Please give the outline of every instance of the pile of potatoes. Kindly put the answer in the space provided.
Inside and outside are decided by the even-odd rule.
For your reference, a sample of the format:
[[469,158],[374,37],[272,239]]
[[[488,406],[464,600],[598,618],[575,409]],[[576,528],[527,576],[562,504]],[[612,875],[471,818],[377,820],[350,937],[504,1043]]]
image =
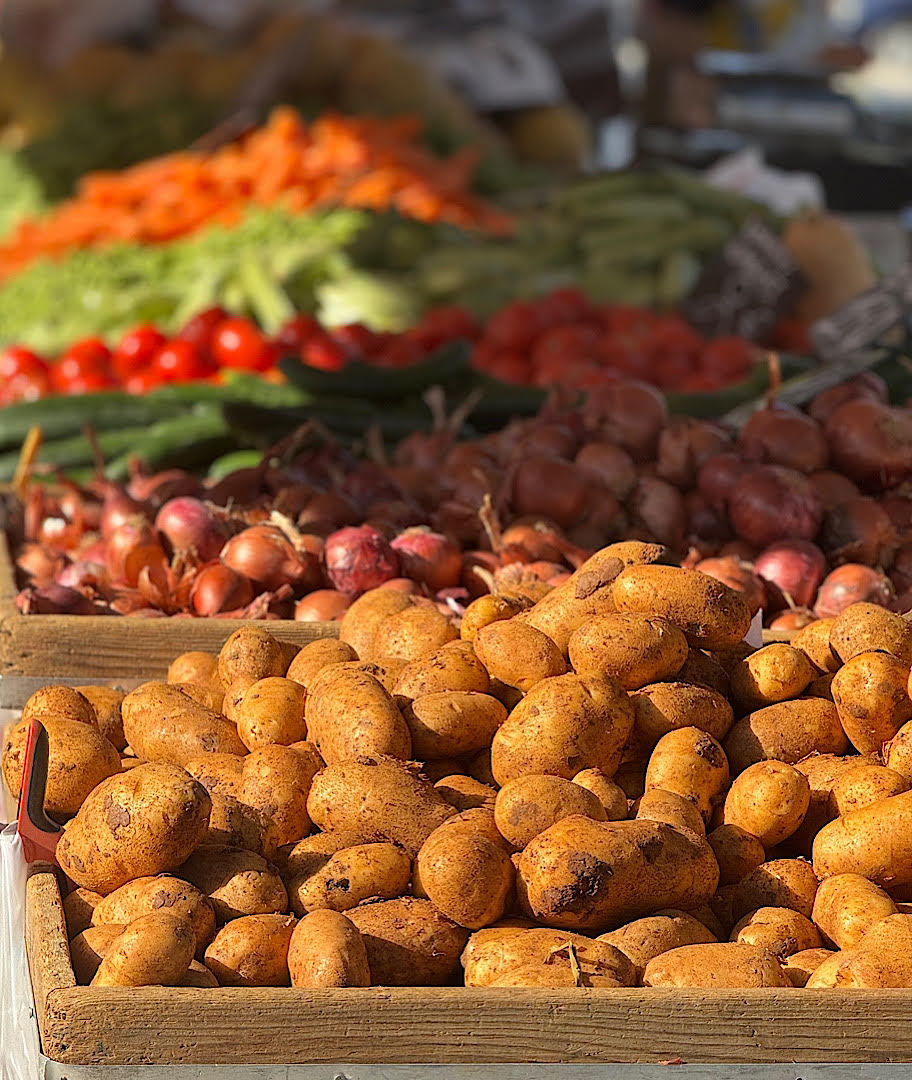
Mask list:
[[219,654],[185,653],[172,663],[167,682],[149,682],[125,695],[103,687],[47,687],[33,696],[3,742],[3,773],[13,795],[18,794],[28,721],[40,717],[50,736],[47,811],[66,823],[57,851],[68,887],[64,901],[73,965],[80,984],[118,985],[358,987],[451,985],[513,987],[912,987],[912,623],[875,605],[859,604],[756,652],[743,642],[751,617],[742,596],[709,576],[671,565],[665,548],[630,541],[604,548],[536,603],[518,591],[476,599],[458,625],[430,604],[385,588],[366,593],[344,614],[338,639],[320,639],[297,651],[254,624],[234,632]]

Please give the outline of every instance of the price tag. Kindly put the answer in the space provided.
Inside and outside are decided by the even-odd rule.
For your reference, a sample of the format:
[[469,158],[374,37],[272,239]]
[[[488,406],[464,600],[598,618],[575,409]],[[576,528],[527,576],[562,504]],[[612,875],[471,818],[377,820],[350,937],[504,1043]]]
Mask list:
[[842,358],[874,344],[886,333],[903,322],[912,310],[912,263],[908,263],[883,278],[877,285],[856,297],[831,314],[815,322],[811,328],[810,335],[816,350],[822,358],[829,360]]
[[798,265],[773,231],[758,219],[750,219],[727,244],[720,255],[706,266],[691,294],[683,303],[683,312],[693,325],[708,337],[735,335],[760,342],[783,316],[787,314],[808,283]]

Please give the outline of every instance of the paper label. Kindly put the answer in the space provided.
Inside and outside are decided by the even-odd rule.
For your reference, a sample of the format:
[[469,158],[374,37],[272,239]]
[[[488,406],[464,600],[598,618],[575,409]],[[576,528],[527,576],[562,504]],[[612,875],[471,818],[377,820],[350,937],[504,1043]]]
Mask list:
[[883,278],[877,285],[854,298],[836,311],[814,323],[810,330],[811,339],[818,354],[825,360],[842,358],[874,344],[887,332],[900,324],[912,310],[912,263],[908,263]]

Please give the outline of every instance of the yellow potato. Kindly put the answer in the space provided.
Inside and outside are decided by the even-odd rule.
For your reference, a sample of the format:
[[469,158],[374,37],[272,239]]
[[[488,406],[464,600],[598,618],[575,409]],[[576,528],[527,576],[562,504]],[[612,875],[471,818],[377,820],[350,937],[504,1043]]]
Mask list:
[[602,804],[605,811],[607,820],[622,820],[628,816],[627,798],[624,792],[617,783],[600,770],[595,768],[583,769],[572,778],[572,782],[585,788],[596,796]]
[[613,945],[630,958],[636,969],[638,981],[642,979],[644,969],[649,962],[659,955],[685,945],[714,943],[717,939],[704,924],[689,914],[671,908],[655,915],[635,920],[613,931],[600,935],[596,940]]
[[493,809],[497,793],[496,789],[480,782],[469,776],[458,773],[442,777],[434,783],[435,788],[449,804],[459,811],[482,807],[488,807]]
[[411,861],[402,849],[391,843],[356,844],[325,852],[315,851],[307,838],[289,851],[285,875],[292,910],[299,916],[320,908],[344,912],[371,898],[392,899],[407,892],[411,874]]
[[204,751],[243,755],[248,752],[234,724],[224,716],[194,701],[176,687],[168,684],[149,682],[128,693],[122,704],[124,731],[129,744],[139,757],[151,762],[164,762],[181,766]]
[[93,707],[80,691],[63,685],[50,685],[41,688],[31,695],[23,707],[21,719],[25,722],[35,718],[43,721],[47,718],[76,722],[91,726],[97,726],[97,717]]
[[884,745],[882,752],[885,765],[892,770],[897,772],[912,783],[912,721],[903,725],[892,739]]
[[794,767],[808,779],[810,790],[810,799],[808,811],[801,826],[784,844],[788,853],[810,857],[811,844],[818,831],[837,814],[832,802],[832,789],[839,778],[846,772],[863,764],[875,764],[872,758],[861,756],[841,756],[815,753],[795,763]]
[[170,912],[162,910],[150,912],[132,921],[115,940],[110,943],[91,982],[91,986],[122,986],[177,985],[187,972],[194,955],[195,938],[189,923]]
[[664,953],[649,962],[644,970],[643,985],[653,987],[701,988],[708,989],[782,987],[792,985],[775,955],[769,949],[742,943],[687,945]]
[[365,945],[373,986],[435,986],[447,984],[458,967],[460,955],[468,939],[468,932],[445,917],[428,900],[405,897],[362,905],[347,915],[360,932]]
[[463,640],[471,643],[481,628],[493,622],[505,619],[510,619],[531,607],[531,602],[527,598],[487,594],[472,601],[465,610],[460,627],[460,635]]
[[214,975],[199,961],[192,960],[187,972],[178,985],[182,987],[193,987],[203,989],[213,989],[218,987],[218,982]]
[[727,672],[720,664],[706,653],[700,650],[690,649],[684,664],[675,677],[677,681],[700,686],[704,686],[715,691],[727,699],[730,692],[730,680]]
[[798,697],[817,674],[815,667],[801,650],[784,643],[773,643],[751,654],[735,666],[730,675],[731,692],[734,702],[742,712],[750,712],[768,705]]
[[389,659],[409,662],[431,656],[445,644],[458,638],[458,632],[452,621],[431,605],[414,604],[398,612],[390,615],[379,624],[372,644],[373,656],[383,661]]
[[663,822],[680,829],[691,830],[705,837],[705,825],[700,811],[694,803],[683,797],[672,792],[655,788],[645,792],[638,802],[634,816],[636,820]]
[[859,873],[885,888],[912,884],[912,791],[879,801],[828,823],[817,835],[813,844],[813,867],[819,877],[824,878],[843,873]]
[[830,645],[830,633],[836,618],[825,618],[816,620],[793,634],[790,644],[803,652],[821,673],[835,673],[842,663]]
[[307,730],[304,718],[305,690],[296,682],[286,678],[270,677],[255,682],[246,692],[241,702],[238,723],[238,732],[247,749],[252,751],[271,744],[289,745],[307,739]]
[[212,845],[199,848],[178,870],[180,877],[194,885],[209,898],[218,922],[222,923],[248,915],[285,913],[288,909],[288,895],[277,868],[254,852]]
[[912,915],[896,913],[888,916],[871,926],[854,948],[845,952],[843,961],[835,971],[835,986],[839,988],[862,988],[871,989],[912,987]]
[[711,736],[695,727],[686,727],[671,731],[659,740],[649,759],[646,773],[645,790],[659,789],[672,792],[694,803],[707,822],[710,818],[714,808],[723,798],[729,779],[728,762],[720,744]]
[[776,859],[762,864],[754,869],[735,885],[732,897],[732,916],[736,921],[751,911],[764,907],[788,907],[810,918],[819,881],[811,864],[802,859]]
[[527,693],[540,681],[566,673],[566,664],[558,647],[549,637],[528,623],[517,619],[494,622],[480,629],[474,640],[475,652],[491,677]]
[[854,947],[875,923],[898,911],[896,904],[883,889],[858,873],[837,874],[822,881],[816,893],[812,914],[813,920],[828,942],[843,950]]
[[724,743],[733,776],[759,761],[773,759],[793,765],[813,753],[841,755],[847,750],[848,742],[835,706],[831,702],[817,698],[806,698],[768,706],[750,714],[735,724],[729,733]]
[[797,952],[822,947],[823,942],[815,925],[805,916],[789,908],[763,907],[745,916],[736,923],[731,933],[731,941],[767,948],[780,960]]
[[797,952],[786,958],[784,962],[784,970],[792,985],[800,988],[806,986],[808,981],[824,962],[835,955],[831,950],[823,948],[813,948]]
[[458,640],[447,643],[431,656],[410,662],[399,671],[393,687],[393,694],[411,700],[429,694],[450,691],[489,693],[491,682],[488,673],[476,654],[470,641]]
[[307,835],[311,828],[311,820],[307,811],[307,801],[313,779],[325,765],[313,746],[308,754],[289,746],[269,745],[255,751],[244,759],[238,800],[256,811],[261,823],[261,849],[268,859],[283,845],[294,842]]
[[244,915],[223,926],[207,949],[205,955],[205,964],[222,986],[289,986],[288,952],[296,920],[291,916],[277,914]]
[[195,937],[197,954],[201,956],[215,932],[215,915],[209,899],[196,887],[171,875],[158,875],[139,878],[127,883],[105,897],[96,906],[91,917],[94,925],[129,924],[139,917],[153,911],[166,910],[188,923]]
[[723,823],[709,833],[707,839],[715,854],[720,870],[720,885],[725,886],[737,883],[753,870],[765,861],[765,848],[756,836],[737,825]]
[[454,829],[445,824],[430,835],[421,847],[415,863],[414,890],[416,895],[430,900],[438,910],[458,925],[474,930],[489,925],[503,916],[514,884],[514,869],[509,856],[502,846],[480,832]]
[[563,818],[577,814],[601,821],[608,820],[604,808],[596,796],[581,786],[557,776],[541,774],[527,774],[507,782],[497,793],[494,808],[494,817],[498,830],[515,849],[522,849],[536,836]]
[[805,696],[810,697],[817,697],[832,701],[832,684],[835,676],[832,672],[819,676],[811,681],[808,685],[805,691]]
[[352,646],[341,640],[334,638],[322,638],[310,642],[301,649],[289,665],[286,677],[307,689],[324,668],[338,663],[353,662],[360,659]]
[[166,679],[167,683],[192,683],[217,689],[224,689],[218,671],[218,657],[214,654],[202,651],[191,651],[180,654],[169,667]]
[[124,925],[102,925],[100,926],[90,926],[74,936],[69,944],[70,959],[78,985],[90,984],[111,944],[123,933]]
[[859,752],[878,754],[885,743],[894,737],[902,726],[912,717],[912,702],[907,691],[911,671],[906,663],[886,653],[866,651],[855,654],[834,676],[831,686],[831,693],[844,731]]
[[317,745],[327,764],[334,765],[362,756],[382,754],[408,761],[412,753],[412,743],[409,729],[396,703],[378,679],[363,670],[334,666],[324,670],[311,684],[307,694],[305,714],[309,736]]
[[63,898],[63,909],[69,937],[72,938],[92,925],[94,909],[103,898],[100,894],[84,888],[75,888]]
[[247,692],[258,680],[248,675],[241,675],[227,685],[223,698],[221,710],[226,718],[236,725],[240,718],[240,707]]
[[494,735],[507,716],[507,711],[497,699],[484,693],[455,690],[431,693],[416,698],[403,710],[404,719],[410,733],[413,753],[420,759],[468,754],[488,747]]
[[101,734],[113,744],[118,751],[123,751],[126,745],[126,739],[123,729],[121,707],[125,692],[104,685],[80,686],[79,694],[89,702],[95,714],[97,727]]
[[883,766],[863,764],[848,770],[835,782],[831,793],[832,805],[837,816],[842,816],[854,810],[860,809],[882,799],[897,795],[909,790],[911,784],[907,778],[894,770]]
[[562,985],[563,972],[569,964],[571,950],[582,975],[589,981],[583,985],[631,986],[635,984],[636,972],[634,964],[620,949],[603,939],[593,939],[563,930],[539,928],[525,921],[520,925],[507,925],[507,919],[492,927],[473,933],[461,957],[464,968],[464,980],[467,987],[499,985],[544,985],[540,982],[527,982],[523,976],[516,982],[508,981],[517,973],[551,964],[556,967],[556,985]]
[[359,931],[349,919],[337,911],[319,910],[306,915],[295,927],[291,937],[287,959],[292,987],[331,988],[366,987],[371,985],[371,976],[365,947]]
[[832,622],[829,635],[830,644],[834,652],[844,665],[861,653],[876,651],[894,656],[908,668],[912,663],[912,623],[901,615],[887,610],[879,605],[867,603],[855,603],[844,609]]
[[361,660],[372,660],[381,655],[374,648],[374,640],[380,624],[388,617],[413,606],[413,598],[395,590],[378,588],[367,592],[353,602],[344,614],[340,622],[339,635],[341,642],[350,645]]
[[670,731],[686,727],[694,727],[706,732],[719,742],[724,738],[734,722],[731,706],[722,695],[706,687],[677,682],[665,682],[645,686],[630,695],[634,710],[636,730],[641,734],[647,747],[652,747]]
[[240,677],[246,677],[256,681],[264,678],[285,676],[289,662],[281,643],[266,630],[258,626],[246,625],[233,632],[223,646],[218,656],[218,671],[222,684],[226,687]]
[[797,831],[808,809],[811,794],[807,778],[791,766],[779,761],[768,760],[755,763],[734,779],[725,800],[723,812],[723,824],[734,825],[755,836],[765,848],[773,847]]
[[686,660],[689,652],[684,634],[668,620],[647,615],[612,613],[593,618],[574,631],[568,643],[569,660],[577,674],[606,674],[613,678],[627,691],[674,679]]

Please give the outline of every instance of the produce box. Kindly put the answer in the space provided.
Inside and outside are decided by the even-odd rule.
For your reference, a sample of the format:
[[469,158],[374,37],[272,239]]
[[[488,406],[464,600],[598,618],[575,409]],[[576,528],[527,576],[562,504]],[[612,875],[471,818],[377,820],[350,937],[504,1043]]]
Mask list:
[[[171,617],[156,619],[104,616],[42,615],[24,616],[18,613],[14,602],[17,591],[13,562],[5,536],[0,531],[0,675],[76,676],[101,680],[122,677],[125,671],[135,678],[151,679],[164,677],[170,662],[179,653],[191,650],[218,651],[231,633],[244,624],[244,620]],[[338,624],[271,620],[267,627],[280,639],[302,645],[316,638],[338,635]]]
[[577,1063],[697,1061],[707,1063],[841,1062],[912,1061],[912,1030],[906,1022],[912,999],[911,990],[854,990],[754,989],[750,990],[438,988],[306,989],[278,988],[94,988],[77,986],[69,957],[60,892],[53,869],[46,864],[34,864],[26,886],[26,944],[44,1055],[68,1065],[154,1065],[348,1063],[435,1063],[558,1062]]

